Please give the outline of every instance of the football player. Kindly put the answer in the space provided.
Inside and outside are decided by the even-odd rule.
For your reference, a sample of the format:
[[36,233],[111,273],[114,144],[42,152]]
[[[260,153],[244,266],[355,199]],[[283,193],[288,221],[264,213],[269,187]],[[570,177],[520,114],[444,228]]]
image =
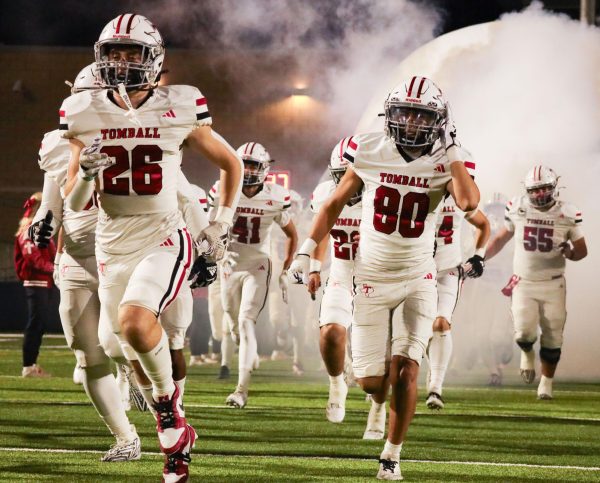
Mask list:
[[452,197],[447,197],[437,218],[436,229],[436,246],[435,259],[437,271],[437,290],[438,296],[437,315],[433,323],[433,334],[428,345],[427,352],[429,364],[428,393],[426,404],[430,409],[442,409],[444,405],[442,394],[444,378],[452,355],[451,318],[457,303],[463,278],[461,239],[461,223],[463,218],[476,228],[475,237],[475,254],[464,263],[468,271],[465,275],[472,278],[480,277],[483,272],[485,247],[490,235],[490,227],[489,222],[483,212],[477,209],[466,213],[458,210]]
[[541,330],[540,345],[541,377],[537,391],[538,399],[553,399],[553,379],[561,354],[564,327],[566,320],[566,285],[564,275],[566,260],[577,261],[587,257],[587,248],[581,226],[582,218],[581,212],[573,205],[558,199],[556,191],[558,176],[551,168],[541,165],[536,165],[530,169],[525,178],[525,195],[514,197],[506,206],[504,228],[492,239],[486,250],[486,259],[494,257],[510,239],[515,238],[513,265],[514,274],[503,292],[508,295],[512,294],[511,308],[515,332],[515,339],[521,350],[520,373],[525,383],[530,384],[535,381],[535,356],[533,346],[537,339],[538,325]]
[[[98,217],[98,209],[95,195],[91,196],[84,210],[76,212],[64,207],[61,190],[66,182],[70,152],[68,140],[62,138],[59,129],[45,134],[39,153],[39,164],[44,173],[44,183],[42,203],[32,225],[32,238],[38,245],[46,243],[61,225],[61,239],[65,245],[57,253],[55,261],[55,279],[60,290],[60,318],[68,345],[74,352],[85,391],[103,421],[116,438],[116,442],[102,458],[104,462],[139,460],[141,452],[140,438],[126,416],[123,398],[112,372],[109,356],[121,367],[127,363],[116,336],[109,330],[99,330],[100,303],[98,297],[98,278],[94,251],[96,222]],[[89,89],[99,89],[95,64],[89,64],[77,75],[72,90],[73,94]],[[46,216],[51,211],[50,220]]]
[[334,225],[345,205],[363,186],[360,238],[354,269],[354,309],[352,329],[352,353],[354,374],[362,388],[379,403],[384,403],[389,380],[392,390],[387,441],[380,456],[378,479],[397,480],[402,478],[400,470],[400,451],[416,406],[418,368],[431,336],[437,301],[435,266],[433,252],[436,209],[448,192],[453,196],[459,209],[469,212],[477,207],[480,193],[469,172],[473,166],[456,141],[456,132],[442,93],[432,81],[424,77],[414,76],[396,87],[389,95],[385,103],[385,131],[353,136],[343,156],[351,164],[335,191],[325,202],[316,217],[309,237],[302,245],[289,272],[296,278],[307,276],[310,270],[310,255]]
[[189,86],[157,86],[165,55],[162,37],[154,25],[143,16],[129,13],[118,16],[107,24],[95,45],[96,63],[104,90],[79,93],[67,98],[60,109],[60,124],[64,137],[70,139],[71,154],[67,183],[65,187],[67,206],[75,210],[83,209],[95,188],[100,201],[96,240],[101,317],[110,322],[130,360],[138,359],[153,388],[153,408],[157,415],[157,430],[161,450],[166,456],[164,478],[170,481],[185,480],[189,474],[189,454],[197,436],[192,426],[186,422],[180,391],[174,383],[168,337],[157,318],[177,297],[188,276],[192,262],[193,241],[178,208],[177,179],[180,168],[180,148],[186,146],[202,154],[221,169],[222,190],[218,212],[204,234],[214,259],[222,258],[241,186],[242,163],[231,148],[211,131],[212,123],[205,98],[196,88]]
[[[347,333],[352,321],[352,274],[358,243],[360,220],[362,208],[361,201],[362,189],[354,194],[343,208],[328,238],[323,238],[315,250],[311,259],[308,288],[310,294],[315,294],[321,284],[321,265],[325,259],[330,237],[331,241],[331,263],[330,270],[320,307],[320,350],[330,381],[329,396],[326,408],[326,417],[330,422],[341,423],[345,416],[345,403],[348,387],[344,379],[344,371],[346,355]],[[349,163],[343,156],[352,137],[346,137],[335,146],[330,156],[329,169],[332,180],[319,184],[312,193],[311,208],[315,214],[335,190],[346,171]],[[372,410],[375,406],[378,411],[371,411],[373,418],[365,432],[364,439],[382,439],[385,428],[385,405],[372,401]]]
[[[272,160],[270,155],[260,143],[248,142],[239,147],[237,151],[244,164],[243,189],[234,219],[233,239],[223,264],[223,274],[221,280],[221,292],[223,308],[233,325],[230,329],[239,344],[239,365],[238,384],[235,391],[226,398],[226,404],[233,407],[242,408],[246,406],[251,373],[256,366],[258,359],[255,323],[266,302],[271,273],[271,262],[269,256],[271,228],[274,222],[280,226],[287,238],[286,253],[282,273],[278,275],[283,298],[287,303],[287,270],[293,258],[297,243],[296,230],[288,211],[290,207],[290,193],[284,188],[276,184],[264,183]],[[209,201],[213,207],[209,213],[209,219],[214,215],[216,205],[220,198],[218,181],[209,192]]]

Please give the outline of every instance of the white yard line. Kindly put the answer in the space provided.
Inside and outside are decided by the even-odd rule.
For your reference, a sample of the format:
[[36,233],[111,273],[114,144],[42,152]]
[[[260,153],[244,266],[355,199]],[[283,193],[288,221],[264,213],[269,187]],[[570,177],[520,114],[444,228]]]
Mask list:
[[[494,466],[499,467],[518,467],[548,469],[583,470],[584,471],[600,471],[600,467],[575,466],[571,465],[548,465],[517,463],[505,463],[474,461],[446,461],[430,460],[402,459],[403,462],[448,465]],[[275,459],[304,459],[327,460],[374,461],[376,458],[356,458],[321,456],[293,455],[243,455],[200,453],[198,457],[217,457]],[[19,452],[42,453],[75,454],[103,454],[106,452],[99,450],[83,450],[51,448],[34,448],[0,447],[0,452]],[[163,456],[163,454],[158,452],[142,452],[143,455],[152,456]]]

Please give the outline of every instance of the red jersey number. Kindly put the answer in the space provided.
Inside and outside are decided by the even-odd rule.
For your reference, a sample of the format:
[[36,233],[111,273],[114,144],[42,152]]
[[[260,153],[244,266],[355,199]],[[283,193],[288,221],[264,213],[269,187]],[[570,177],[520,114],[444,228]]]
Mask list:
[[250,244],[256,244],[260,243],[260,217],[247,218],[239,215],[233,227],[233,234],[237,236],[237,240],[239,243]]
[[353,240],[360,233],[357,231],[353,231],[349,236],[347,232],[342,230],[332,229],[330,234],[334,241],[333,245],[335,258],[346,260],[354,260],[357,251],[358,243]]
[[553,242],[552,238],[553,234],[553,228],[534,227],[526,226],[524,228],[524,249],[527,251],[531,251],[550,252],[553,247]]
[[379,186],[375,192],[374,205],[374,214],[373,223],[375,230],[388,234],[392,233],[397,229],[400,234],[406,238],[418,238],[424,231],[424,223],[428,213],[430,200],[426,193],[408,192],[403,199],[399,191],[393,188],[385,186]]
[[[130,186],[137,195],[156,195],[162,190],[162,167],[157,162],[162,160],[162,149],[156,145],[138,145],[130,153],[122,146],[106,146],[102,148],[102,152],[115,159],[115,164],[103,170],[103,191],[108,194],[126,196],[130,195]],[[121,176],[130,169],[132,172],[127,176]]]
[[444,238],[444,245],[452,244],[453,241],[452,237],[454,232],[453,227],[453,215],[445,215],[443,218],[437,234],[437,238]]

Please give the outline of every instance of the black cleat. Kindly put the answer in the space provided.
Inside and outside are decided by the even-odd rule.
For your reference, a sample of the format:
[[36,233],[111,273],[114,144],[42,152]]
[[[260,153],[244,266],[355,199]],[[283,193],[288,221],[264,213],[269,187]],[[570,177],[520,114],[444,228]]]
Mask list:
[[220,369],[219,376],[218,374],[217,379],[221,379],[221,380],[230,378],[230,371],[228,367],[226,366],[221,366]]

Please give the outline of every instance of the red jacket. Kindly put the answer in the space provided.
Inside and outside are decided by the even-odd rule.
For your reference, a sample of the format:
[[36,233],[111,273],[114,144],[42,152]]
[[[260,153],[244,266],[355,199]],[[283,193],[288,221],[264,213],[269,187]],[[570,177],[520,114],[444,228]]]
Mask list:
[[56,253],[56,249],[53,241],[51,239],[49,246],[43,249],[36,247],[34,243],[27,237],[27,230],[15,238],[14,251],[14,260],[16,272],[19,279],[23,281],[23,286],[52,288],[53,284],[53,280],[54,258]]

